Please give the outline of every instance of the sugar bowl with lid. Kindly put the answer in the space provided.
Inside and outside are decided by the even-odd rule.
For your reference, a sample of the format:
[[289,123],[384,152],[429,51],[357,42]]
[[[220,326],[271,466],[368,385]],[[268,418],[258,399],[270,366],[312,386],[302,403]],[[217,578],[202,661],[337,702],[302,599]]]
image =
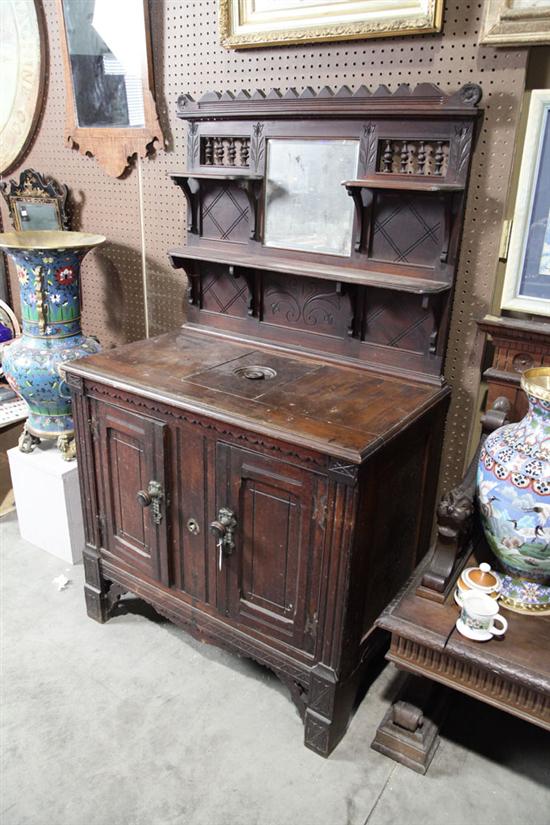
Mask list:
[[483,562],[477,567],[470,567],[464,570],[458,580],[454,596],[455,600],[459,606],[462,606],[462,600],[465,593],[472,592],[483,593],[490,597],[496,601],[499,597],[501,589],[501,580],[499,575],[491,569],[489,564]]

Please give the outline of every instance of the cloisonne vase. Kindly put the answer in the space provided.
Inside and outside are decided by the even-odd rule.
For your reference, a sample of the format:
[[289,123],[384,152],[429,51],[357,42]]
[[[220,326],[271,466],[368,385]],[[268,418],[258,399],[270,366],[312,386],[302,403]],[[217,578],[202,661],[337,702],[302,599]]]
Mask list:
[[527,396],[529,404],[528,413],[522,421],[501,427],[488,437],[481,451],[478,472],[478,496],[485,534],[491,548],[506,573],[502,578],[501,604],[509,609],[524,613],[539,614],[550,614],[550,368],[543,367],[527,370],[522,376],[521,385]]
[[80,266],[84,257],[91,249],[105,241],[104,236],[68,231],[35,231],[26,232],[0,233],[0,248],[5,250],[15,262],[20,288],[22,323],[22,336],[5,347],[2,361],[4,373],[10,385],[29,405],[29,415],[18,446],[22,452],[30,452],[41,439],[57,439],[57,445],[66,460],[75,458],[74,429],[69,391],[60,368],[64,363],[100,351],[97,341],[82,334],[80,316]]

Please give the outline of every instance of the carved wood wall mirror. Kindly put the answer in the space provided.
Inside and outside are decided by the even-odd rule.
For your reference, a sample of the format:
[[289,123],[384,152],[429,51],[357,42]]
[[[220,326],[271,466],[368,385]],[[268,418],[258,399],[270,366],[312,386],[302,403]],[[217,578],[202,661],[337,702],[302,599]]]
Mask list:
[[481,43],[497,46],[512,46],[550,44],[550,0],[486,0],[483,22],[480,37]]
[[15,180],[11,180],[9,185],[5,182],[0,184],[0,189],[8,207],[14,228],[18,231],[57,230],[66,230],[70,228],[66,208],[68,193],[68,187],[57,183],[54,179],[44,176],[32,169],[27,169],[21,173],[19,183]]
[[42,9],[38,0],[0,0],[0,28],[2,48],[2,93],[0,97],[0,174],[4,174],[17,165],[32,139],[40,116],[46,72],[47,51],[45,29]]
[[62,32],[62,48],[66,85],[66,140],[83,154],[92,154],[108,174],[117,177],[123,173],[133,155],[146,156],[152,144],[157,139],[163,147],[164,141],[154,101],[148,1],[142,0],[57,0]]

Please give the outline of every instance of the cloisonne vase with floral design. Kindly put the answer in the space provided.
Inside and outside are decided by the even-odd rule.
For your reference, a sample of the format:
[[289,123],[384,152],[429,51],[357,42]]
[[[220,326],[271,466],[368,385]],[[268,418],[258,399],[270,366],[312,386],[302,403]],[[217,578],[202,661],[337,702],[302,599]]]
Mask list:
[[543,367],[525,371],[520,383],[528,398],[529,411],[523,420],[500,428],[488,437],[481,451],[478,472],[478,496],[485,534],[491,548],[506,573],[503,577],[501,603],[513,611],[537,614],[550,613],[550,368]]
[[29,415],[18,446],[24,452],[30,452],[41,439],[57,439],[57,444],[65,459],[74,458],[74,429],[69,391],[60,368],[64,363],[100,351],[97,341],[82,334],[80,315],[80,266],[84,257],[91,249],[105,241],[103,236],[77,232],[59,231],[26,232],[0,233],[0,245],[14,260],[20,287],[22,326],[22,336],[5,347],[2,361],[4,373],[10,385],[29,405]]

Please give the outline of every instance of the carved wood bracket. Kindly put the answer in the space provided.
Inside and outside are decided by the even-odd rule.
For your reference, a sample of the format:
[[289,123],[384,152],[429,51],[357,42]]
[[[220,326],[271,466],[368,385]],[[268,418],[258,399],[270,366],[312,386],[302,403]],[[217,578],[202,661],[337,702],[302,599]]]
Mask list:
[[475,504],[477,469],[481,447],[489,434],[506,423],[510,407],[509,400],[500,397],[482,419],[483,432],[475,455],[471,462],[461,483],[443,496],[440,501],[437,512],[437,533],[429,561],[417,590],[418,595],[443,604],[454,585],[457,577],[469,554],[472,543],[472,537],[480,527],[476,514]]

